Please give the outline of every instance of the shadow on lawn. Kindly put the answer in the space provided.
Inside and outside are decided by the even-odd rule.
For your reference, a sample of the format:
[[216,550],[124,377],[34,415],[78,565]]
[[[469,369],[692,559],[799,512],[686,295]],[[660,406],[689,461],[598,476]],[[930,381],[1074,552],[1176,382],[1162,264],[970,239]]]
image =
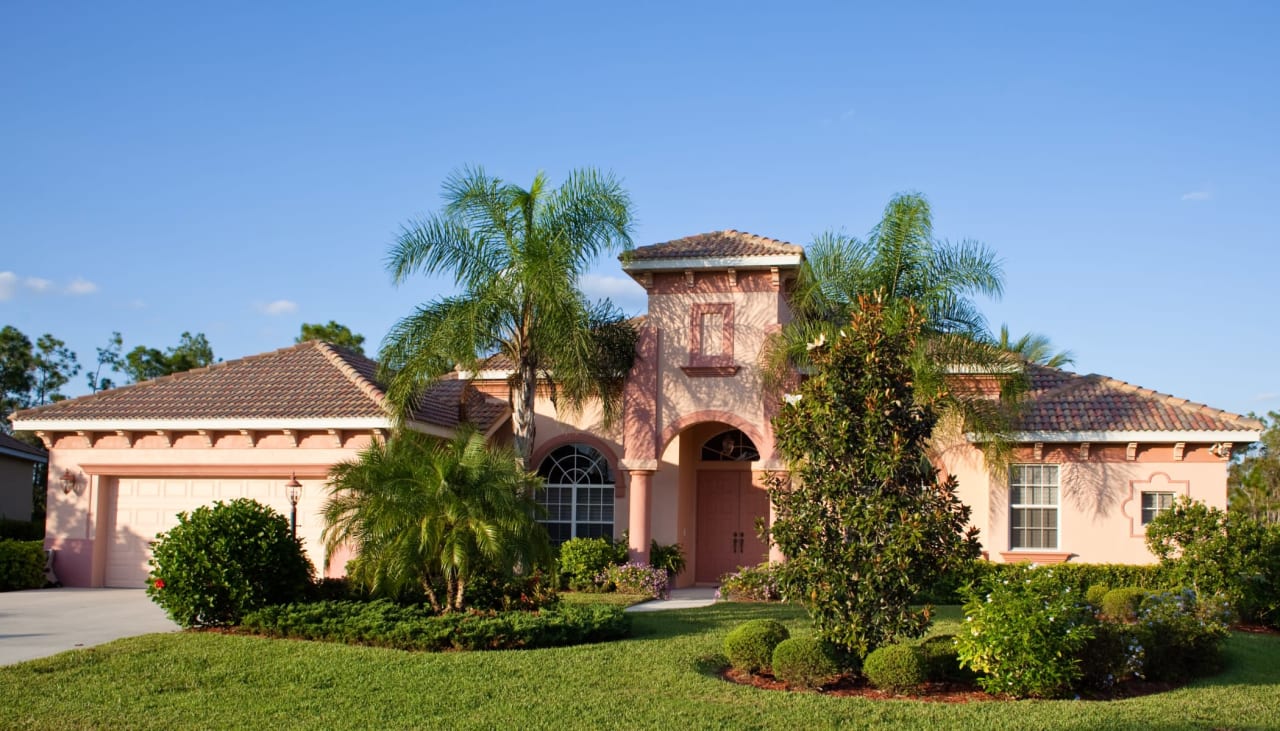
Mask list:
[[1192,684],[1198,687],[1274,687],[1280,690],[1280,635],[1274,635],[1233,632],[1225,644],[1222,654],[1223,669],[1219,673],[1197,680]]
[[763,603],[718,602],[708,607],[633,614],[633,639],[664,639],[685,635],[726,632],[738,624],[753,619],[770,618],[785,622],[798,621],[807,621],[806,611],[798,605]]

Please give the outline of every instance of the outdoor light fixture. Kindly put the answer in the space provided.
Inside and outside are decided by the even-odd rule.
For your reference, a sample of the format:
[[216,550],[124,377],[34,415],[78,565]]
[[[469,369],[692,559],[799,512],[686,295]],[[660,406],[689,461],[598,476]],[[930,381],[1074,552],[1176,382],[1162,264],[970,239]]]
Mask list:
[[68,494],[74,491],[77,496],[81,495],[87,482],[83,477],[82,473],[78,475],[69,468],[63,470],[60,480],[64,494]]
[[291,513],[290,524],[292,537],[296,539],[297,515],[297,505],[300,498],[302,486],[296,479],[296,473],[291,473],[291,478],[285,485],[287,497],[291,506]]

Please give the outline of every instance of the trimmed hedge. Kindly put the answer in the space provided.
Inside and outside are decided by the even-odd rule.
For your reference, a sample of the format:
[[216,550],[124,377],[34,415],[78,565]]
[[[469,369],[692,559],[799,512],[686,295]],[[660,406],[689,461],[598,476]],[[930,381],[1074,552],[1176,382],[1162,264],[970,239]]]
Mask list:
[[828,644],[815,637],[787,638],[779,643],[774,650],[771,664],[775,677],[794,687],[805,689],[817,689],[838,679],[843,673],[838,653]]
[[9,591],[41,588],[45,586],[45,556],[42,541],[30,541],[0,540],[0,591]]
[[[1069,587],[1083,595],[1095,584],[1110,587],[1137,587],[1154,590],[1163,589],[1177,584],[1162,566],[1155,564],[1140,565],[1095,563],[1067,563],[1052,565],[1063,587]],[[1026,563],[997,563],[978,559],[960,571],[941,577],[935,584],[919,594],[917,598],[918,603],[939,604],[959,604],[964,602],[962,589],[966,584],[979,585],[990,576],[1001,581]]]
[[874,687],[891,692],[907,692],[919,687],[928,679],[928,669],[920,651],[912,646],[895,644],[881,647],[868,654],[863,663],[863,673]]
[[1148,590],[1136,587],[1122,587],[1106,592],[1101,601],[1101,613],[1108,619],[1121,622],[1131,622],[1136,620],[1139,608],[1146,597],[1150,594]]
[[492,613],[464,612],[435,615],[425,605],[401,605],[385,600],[371,602],[331,601],[271,606],[246,615],[240,626],[242,630],[271,637],[314,640],[418,651],[524,649],[562,646],[620,639],[630,635],[631,618],[618,607],[599,605],[565,605],[533,612],[517,611]]
[[770,668],[775,649],[783,641],[789,638],[789,631],[780,621],[769,619],[758,619],[743,623],[729,632],[724,641],[724,650],[732,666],[739,671],[753,674]]

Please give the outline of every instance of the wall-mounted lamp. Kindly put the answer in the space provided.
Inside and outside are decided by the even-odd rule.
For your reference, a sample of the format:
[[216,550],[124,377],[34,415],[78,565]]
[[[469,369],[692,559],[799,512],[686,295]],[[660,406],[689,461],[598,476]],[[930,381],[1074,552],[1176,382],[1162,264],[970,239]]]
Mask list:
[[285,485],[287,497],[291,505],[291,515],[290,524],[292,537],[296,539],[297,513],[297,505],[300,498],[302,486],[296,479],[296,473],[294,473]]
[[60,480],[64,495],[73,492],[78,496],[82,495],[84,490],[87,485],[87,480],[82,473],[77,474],[68,468],[63,470]]

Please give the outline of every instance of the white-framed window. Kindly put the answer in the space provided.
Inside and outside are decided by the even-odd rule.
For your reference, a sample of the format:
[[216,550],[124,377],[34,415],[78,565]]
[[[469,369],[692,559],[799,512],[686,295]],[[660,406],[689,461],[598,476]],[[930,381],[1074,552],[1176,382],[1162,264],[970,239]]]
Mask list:
[[541,463],[538,472],[545,484],[545,489],[539,493],[538,500],[547,510],[541,521],[547,530],[553,546],[575,537],[613,537],[615,481],[607,460],[600,452],[585,444],[573,443],[554,449]]
[[1012,465],[1010,476],[1010,549],[1045,550],[1057,550],[1059,543],[1059,499],[1060,493],[1059,466],[1051,464]]
[[1173,492],[1145,491],[1141,493],[1142,505],[1141,521],[1143,525],[1150,523],[1157,515],[1168,510],[1173,507],[1175,497]]

